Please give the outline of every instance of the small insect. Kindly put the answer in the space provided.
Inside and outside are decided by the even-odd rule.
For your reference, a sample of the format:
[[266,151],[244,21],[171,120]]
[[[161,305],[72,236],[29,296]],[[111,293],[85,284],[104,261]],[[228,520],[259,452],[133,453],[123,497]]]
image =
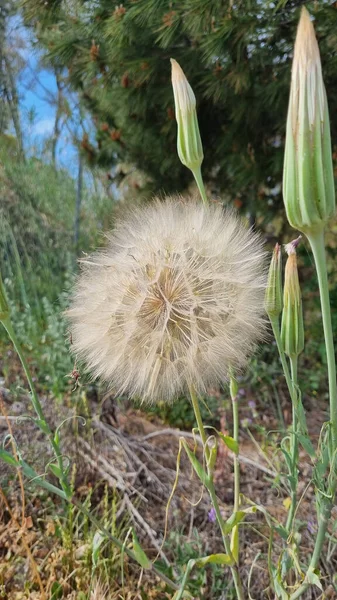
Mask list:
[[64,377],[71,377],[71,378],[74,382],[74,386],[72,390],[70,391],[76,391],[77,388],[81,385],[79,381],[80,377],[80,373],[77,368],[75,362],[73,370]]

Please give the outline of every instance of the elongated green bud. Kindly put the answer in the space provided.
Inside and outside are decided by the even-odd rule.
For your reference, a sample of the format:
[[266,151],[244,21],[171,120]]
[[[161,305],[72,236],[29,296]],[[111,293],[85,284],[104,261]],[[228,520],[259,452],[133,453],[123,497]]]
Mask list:
[[298,238],[291,243],[286,245],[285,248],[288,254],[288,257],[285,269],[284,294],[284,304],[282,316],[281,331],[281,339],[284,351],[289,357],[296,357],[303,351],[304,345],[304,334],[303,317],[301,293],[299,282],[297,265],[296,248],[299,242],[300,238]]
[[283,304],[282,299],[282,271],[281,248],[278,242],[275,246],[272,257],[269,270],[267,287],[265,294],[265,310],[270,318],[277,317],[281,314]]
[[10,314],[9,306],[7,300],[4,287],[1,276],[1,273],[0,275],[0,321],[5,321],[9,318]]
[[193,172],[199,170],[203,159],[203,149],[199,129],[196,110],[196,99],[193,91],[183,71],[178,63],[173,59],[171,59],[172,71],[172,83],[174,96],[176,120],[178,125],[177,148],[180,161]]
[[283,196],[289,223],[295,228],[305,233],[313,233],[322,229],[327,221],[335,213],[335,196],[328,108],[325,88],[323,81],[319,50],[314,30],[308,11],[303,7],[295,43],[287,124],[283,184]]

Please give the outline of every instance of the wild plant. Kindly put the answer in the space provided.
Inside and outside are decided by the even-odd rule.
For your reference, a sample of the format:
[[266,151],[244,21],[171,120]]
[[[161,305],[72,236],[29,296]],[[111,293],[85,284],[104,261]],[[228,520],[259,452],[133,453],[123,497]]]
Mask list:
[[[110,236],[107,248],[82,262],[82,272],[76,284],[68,313],[74,351],[94,375],[106,381],[116,391],[147,402],[174,401],[180,393],[189,393],[196,420],[195,439],[201,441],[201,457],[184,438],[180,439],[177,467],[178,478],[180,454],[184,451],[210,498],[212,514],[220,529],[223,546],[218,553],[189,559],[181,582],[170,579],[147,556],[132,531],[132,550],[97,522],[99,531],[144,568],[153,570],[173,591],[174,600],[193,597],[189,589],[189,578],[193,570],[214,564],[230,568],[238,600],[250,597],[249,586],[244,585],[240,568],[241,528],[246,517],[260,512],[271,530],[267,561],[271,588],[277,598],[292,600],[301,597],[312,584],[323,591],[318,565],[326,535],[337,486],[337,405],[336,374],[324,242],[325,228],[335,209],[335,202],[328,111],[317,42],[309,14],[303,8],[296,39],[287,126],[283,190],[286,210],[290,225],[307,237],[312,249],[318,276],[328,368],[330,419],[324,424],[316,449],[309,436],[298,377],[298,360],[304,349],[304,328],[296,252],[300,237],[286,245],[287,261],[282,285],[281,247],[276,244],[267,278],[262,240],[256,233],[245,228],[235,214],[209,202],[201,174],[203,154],[197,118],[195,96],[180,66],[172,60],[172,78],[178,127],[178,156],[193,173],[203,202],[189,199],[171,198],[134,211],[118,224]],[[240,494],[239,409],[237,375],[263,334],[266,311],[277,345],[292,406],[292,422],[279,447],[287,472],[281,475],[289,497],[288,515],[283,524],[255,501]],[[46,422],[25,360],[16,337],[4,289],[0,286],[0,317],[19,355],[30,386],[37,426],[48,436],[56,459],[48,467],[60,483],[56,487],[37,474],[18,453],[15,457],[5,449],[0,449],[0,457],[13,467],[20,468],[27,477],[71,503],[78,505],[69,482],[69,466],[61,452],[60,427],[52,432]],[[301,563],[295,517],[301,501],[298,489],[299,447],[303,448],[312,461],[317,513],[317,535],[309,566]],[[233,413],[233,431],[231,436],[204,426],[199,407],[200,398],[210,386],[228,381]],[[232,516],[224,519],[214,481],[214,472],[220,443],[234,454],[234,502]],[[277,560],[272,543],[277,537],[283,543]],[[84,506],[79,506],[82,513],[89,514]]]

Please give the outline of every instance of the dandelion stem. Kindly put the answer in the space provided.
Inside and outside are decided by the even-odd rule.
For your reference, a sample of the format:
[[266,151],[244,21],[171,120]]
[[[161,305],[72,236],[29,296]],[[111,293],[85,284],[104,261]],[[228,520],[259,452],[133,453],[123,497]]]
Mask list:
[[328,372],[329,388],[330,410],[330,419],[332,426],[333,449],[337,449],[337,392],[335,356],[329,295],[327,271],[325,251],[324,232],[323,227],[315,234],[307,234],[308,239],[313,253],[318,279],[320,295],[323,325],[326,349]]
[[[234,559],[233,555],[231,550],[225,523],[221,513],[215,490],[213,479],[210,473],[206,486],[208,491],[215,511],[218,524],[220,528],[224,545],[226,552],[230,558]],[[207,461],[209,454],[209,449],[207,443],[207,438],[200,411],[198,399],[194,388],[191,384],[189,388],[191,399],[198,427],[203,446],[204,453]],[[235,563],[230,567],[235,587],[238,600],[243,600],[244,598],[242,585],[237,565]]]
[[65,473],[61,451],[58,443],[55,441],[53,433],[50,429],[43,412],[42,407],[37,394],[27,362],[14,330],[10,319],[9,317],[1,321],[8,334],[18,355],[27,379],[31,393],[31,400],[35,411],[39,421],[38,425],[47,435],[55,455],[60,473],[59,478],[60,483],[67,497],[71,495],[70,487]]
[[199,190],[202,199],[204,204],[208,206],[209,202],[206,193],[201,172],[201,168],[200,167],[192,171]]
[[199,432],[202,442],[206,458],[207,458],[208,451],[207,442],[207,438],[202,419],[198,399],[194,387],[189,385],[189,390],[193,408],[197,423]]
[[295,404],[296,400],[290,372],[284,351],[282,345],[280,332],[279,319],[278,317],[270,316],[270,320],[274,336],[277,346],[284,374],[289,392],[291,399],[293,404]]
[[294,484],[291,485],[291,503],[287,518],[286,527],[289,534],[291,531],[296,510],[297,492],[297,475],[298,453],[298,443],[297,430],[298,426],[297,411],[298,404],[297,389],[298,384],[297,369],[297,356],[291,356],[290,360],[294,399],[296,396],[296,402],[292,401],[292,422],[293,434],[291,440],[291,453],[293,474],[292,472]]
[[[235,512],[239,510],[240,483],[240,475],[238,455],[234,454],[234,510]],[[238,401],[237,397],[232,397],[233,421],[233,436],[234,440],[238,443],[239,439],[239,422]]]
[[[293,470],[295,471],[297,463],[298,448],[297,433],[297,416],[298,402],[297,379],[297,358],[290,359],[291,365],[291,374],[290,372],[285,354],[282,345],[280,333],[279,318],[277,317],[270,317],[270,319],[280,358],[290,396],[292,403],[292,423],[293,433],[291,450],[292,448],[292,458]],[[296,490],[297,484],[291,486],[291,503],[286,524],[286,528],[289,534],[292,527],[294,517],[296,510],[296,503],[297,495]],[[290,474],[294,476],[294,472]]]
[[[237,512],[239,510],[240,498],[240,467],[239,462],[238,455],[234,453],[234,459],[233,457],[234,465],[234,512]],[[232,407],[233,421],[233,437],[237,444],[239,443],[239,421],[238,398],[236,394],[234,396],[231,392]],[[237,563],[238,561],[239,535],[239,528],[236,524],[232,532],[232,537],[231,548]]]
[[333,504],[337,486],[336,467],[336,461],[335,456],[337,448],[337,397],[336,368],[330,305],[324,239],[324,230],[322,226],[316,233],[307,234],[308,239],[313,253],[318,279],[320,294],[323,326],[327,357],[330,409],[330,418],[332,434],[332,448],[331,459],[333,463],[331,466],[332,476],[330,479],[329,497],[324,497],[321,501],[318,522],[318,531],[313,553],[304,582],[291,596],[289,600],[294,600],[302,595],[310,585],[310,574],[316,569],[320,559]]

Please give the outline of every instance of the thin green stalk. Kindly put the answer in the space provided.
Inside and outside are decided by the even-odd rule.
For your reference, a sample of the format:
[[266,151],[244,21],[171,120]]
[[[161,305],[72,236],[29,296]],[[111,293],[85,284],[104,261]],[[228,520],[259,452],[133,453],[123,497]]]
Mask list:
[[206,458],[208,458],[209,450],[207,443],[207,438],[202,419],[198,399],[195,390],[193,386],[189,386],[189,390],[193,408],[195,415],[198,427],[199,432],[202,442]]
[[[323,326],[327,357],[330,410],[330,418],[332,434],[332,457],[337,449],[337,396],[336,367],[330,305],[326,262],[324,238],[324,232],[323,228],[313,234],[306,234],[310,243],[315,262],[319,286],[321,305]],[[330,498],[325,498],[321,500],[321,506],[318,521],[318,531],[314,549],[305,580],[301,586],[290,596],[291,600],[298,598],[305,592],[311,583],[310,578],[310,574],[316,569],[320,559],[333,504],[334,498],[336,493],[337,483],[336,472],[331,479]],[[330,467],[335,470],[335,463]]]
[[[234,454],[234,506],[234,510],[236,513],[239,509],[240,487],[240,471],[238,455]],[[237,397],[232,397],[233,424],[233,438],[238,444],[239,440],[239,421],[238,402]]]
[[282,366],[287,385],[290,396],[293,404],[296,402],[296,396],[295,396],[290,373],[285,354],[282,347],[280,332],[279,319],[278,317],[270,317],[270,320],[274,336],[277,346]]
[[[229,557],[233,558],[230,546],[230,542],[226,533],[225,532],[225,523],[221,514],[214,486],[213,481],[211,481],[207,488],[210,495],[213,506],[214,507],[218,523],[220,528],[225,549]],[[235,564],[230,567],[237,596],[237,600],[244,600],[243,586],[241,580],[239,573],[237,564]]]
[[298,444],[297,429],[298,425],[297,412],[297,388],[298,384],[297,367],[297,356],[290,357],[291,373],[293,388],[293,392],[296,397],[296,404],[292,401],[292,422],[293,434],[291,440],[291,452],[293,475],[295,478],[296,484],[292,485],[291,494],[291,503],[287,518],[286,527],[289,534],[291,531],[296,510],[297,496],[297,475],[298,453]]
[[38,419],[40,422],[40,427],[48,437],[56,458],[60,474],[59,479],[63,489],[67,495],[71,496],[71,491],[65,474],[62,456],[59,444],[55,441],[54,436],[45,419],[43,412],[30,372],[28,365],[17,338],[13,326],[9,317],[1,321],[8,334],[18,355],[27,379],[31,393],[31,400]]
[[[70,498],[69,502],[80,510],[96,527],[98,531],[99,531],[116,545],[119,549],[123,551],[133,560],[139,564],[138,560],[135,553],[126,546],[124,548],[124,543],[122,542],[108,531],[83,505],[74,498]],[[179,590],[180,586],[175,583],[155,566],[151,563],[150,569],[163,581],[170,587],[175,590]]]
[[[233,438],[239,445],[239,416],[237,391],[237,386],[233,377],[230,382],[235,384],[234,386],[230,385],[232,403],[233,425]],[[240,468],[238,456],[235,452],[234,455],[233,461],[234,467],[234,512],[238,512],[240,503]],[[236,524],[231,534],[231,548],[237,564],[239,559],[239,528]]]
[[[325,498],[322,502],[322,508],[319,517],[319,523],[317,536],[313,553],[307,572],[304,582],[299,587],[290,597],[290,600],[295,600],[301,596],[309,587],[313,583],[309,579],[310,574],[316,569],[320,559],[325,538],[327,528],[330,517],[333,504],[333,500]],[[336,490],[336,484],[334,484],[335,492]]]
[[[212,476],[210,475],[209,480],[206,486],[209,493],[215,511],[218,524],[220,528],[225,549],[227,554],[232,558],[233,558],[228,537],[224,520],[221,513],[213,482]],[[189,388],[192,404],[194,411],[206,459],[208,459],[210,451],[207,445],[207,438],[201,415],[197,395],[192,385]],[[238,600],[244,600],[243,589],[237,565],[235,564],[230,567],[235,587]]]
[[40,420],[44,420],[44,417],[41,405],[38,398],[29,369],[27,362],[18,341],[11,322],[9,318],[2,321],[3,324],[9,336],[18,355],[23,368],[30,388],[31,394],[31,398],[34,409],[37,415]]
[[205,189],[201,172],[201,168],[200,167],[197,169],[192,171],[193,174],[199,190],[200,194],[204,204],[207,205],[209,204]]
[[335,355],[332,326],[327,272],[324,237],[324,230],[322,229],[315,234],[308,234],[307,236],[310,243],[314,258],[318,278],[324,334],[327,358],[330,408],[330,419],[332,427],[333,450],[337,450],[337,392]]

